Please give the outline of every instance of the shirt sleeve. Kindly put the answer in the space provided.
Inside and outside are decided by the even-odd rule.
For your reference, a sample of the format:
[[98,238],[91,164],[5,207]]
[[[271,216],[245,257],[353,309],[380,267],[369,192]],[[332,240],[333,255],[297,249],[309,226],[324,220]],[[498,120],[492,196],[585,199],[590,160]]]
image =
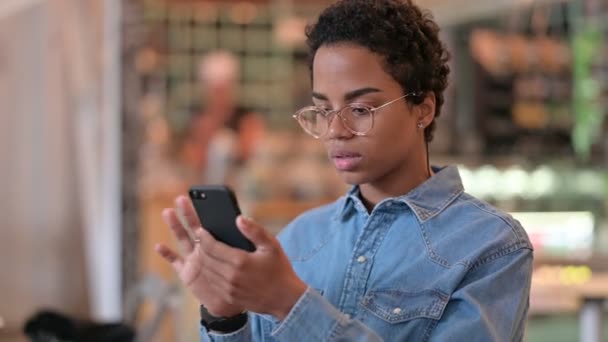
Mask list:
[[[271,336],[278,341],[324,341],[328,340],[359,341],[383,341],[378,335],[360,322],[349,318],[338,310],[315,290],[308,288],[291,310],[287,317],[282,321],[276,321],[276,328],[272,331]],[[247,324],[240,329],[232,333],[224,334],[209,332],[201,325],[201,342],[245,342],[261,340],[263,338],[255,338],[260,329],[255,329],[259,316],[250,314]]]
[[280,341],[325,341],[329,340],[352,341],[382,341],[382,339],[373,331],[357,320],[351,319],[342,313],[318,293],[314,289],[308,288],[291,310],[287,317],[277,325],[275,329],[271,332],[272,337]]
[[499,252],[484,259],[466,275],[458,288],[453,294],[441,318],[431,336],[431,340],[448,341],[522,341],[523,337],[526,317],[529,306],[529,299],[533,261],[532,250],[524,248],[504,255]]

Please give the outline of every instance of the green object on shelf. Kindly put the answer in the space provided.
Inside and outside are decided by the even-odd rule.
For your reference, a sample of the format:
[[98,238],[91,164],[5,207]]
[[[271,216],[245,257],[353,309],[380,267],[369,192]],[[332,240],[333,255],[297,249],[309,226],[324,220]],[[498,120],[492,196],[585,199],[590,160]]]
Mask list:
[[575,123],[572,134],[572,141],[574,149],[577,155],[584,160],[588,160],[591,152],[591,146],[596,142],[599,137],[605,114],[602,109],[600,103],[601,90],[602,84],[594,78],[593,68],[598,56],[601,51],[603,40],[603,34],[601,28],[592,21],[587,21],[576,31],[572,39],[574,92],[573,100],[573,104],[575,116]]

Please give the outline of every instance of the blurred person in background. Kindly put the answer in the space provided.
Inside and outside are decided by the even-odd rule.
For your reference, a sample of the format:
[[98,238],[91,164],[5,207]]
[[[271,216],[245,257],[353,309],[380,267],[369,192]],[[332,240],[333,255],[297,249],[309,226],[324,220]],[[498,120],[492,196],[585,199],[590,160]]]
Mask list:
[[237,112],[233,119],[229,123],[229,127],[233,129],[237,134],[236,163],[241,166],[245,164],[253,158],[254,158],[262,142],[266,136],[266,122],[262,113],[246,110],[242,110]]
[[[236,222],[242,233],[254,243],[256,250],[250,253],[230,247],[215,240],[203,229],[188,199],[180,196],[175,201],[176,208],[163,209],[162,216],[185,253],[180,255],[163,244],[156,245],[157,252],[168,261],[201,304],[201,340],[206,341],[248,341],[252,340],[317,341],[333,340],[354,341],[522,341],[528,308],[532,266],[532,246],[522,226],[510,216],[465,193],[456,167],[430,167],[427,144],[432,140],[436,119],[441,113],[449,71],[447,64],[448,54],[438,36],[439,29],[430,16],[410,1],[386,0],[344,0],[331,5],[306,32],[311,59],[313,105],[300,110],[294,116],[305,131],[322,142],[338,173],[353,189],[333,203],[306,212],[292,222],[276,238],[250,219],[240,216]],[[177,212],[184,214],[185,225],[178,219]]]
[[201,115],[201,122],[197,134],[206,135],[209,142],[205,153],[207,160],[203,182],[209,184],[233,183],[235,169],[241,166],[251,157],[252,153],[265,134],[265,123],[261,114],[239,106],[237,101],[239,93],[238,89],[240,73],[239,61],[232,53],[225,51],[215,51],[204,56],[199,63],[198,77],[201,88],[203,108]]

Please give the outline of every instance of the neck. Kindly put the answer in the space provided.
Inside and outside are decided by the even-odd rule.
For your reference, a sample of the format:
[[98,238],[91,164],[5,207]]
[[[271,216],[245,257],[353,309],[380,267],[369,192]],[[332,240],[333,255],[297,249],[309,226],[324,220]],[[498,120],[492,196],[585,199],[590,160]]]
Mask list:
[[426,151],[425,157],[412,165],[421,165],[414,167],[409,166],[413,164],[406,164],[393,170],[380,180],[373,182],[360,185],[360,192],[363,202],[370,213],[378,203],[387,198],[400,196],[406,194],[423,183],[433,175],[433,171],[426,161]]

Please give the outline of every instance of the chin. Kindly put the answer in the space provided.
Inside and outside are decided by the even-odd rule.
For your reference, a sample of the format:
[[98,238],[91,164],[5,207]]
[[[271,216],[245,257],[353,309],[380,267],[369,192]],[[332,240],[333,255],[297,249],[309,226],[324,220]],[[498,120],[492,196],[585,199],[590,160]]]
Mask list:
[[363,174],[356,172],[339,172],[342,179],[346,184],[353,185],[353,186],[363,184],[369,182],[366,176]]

